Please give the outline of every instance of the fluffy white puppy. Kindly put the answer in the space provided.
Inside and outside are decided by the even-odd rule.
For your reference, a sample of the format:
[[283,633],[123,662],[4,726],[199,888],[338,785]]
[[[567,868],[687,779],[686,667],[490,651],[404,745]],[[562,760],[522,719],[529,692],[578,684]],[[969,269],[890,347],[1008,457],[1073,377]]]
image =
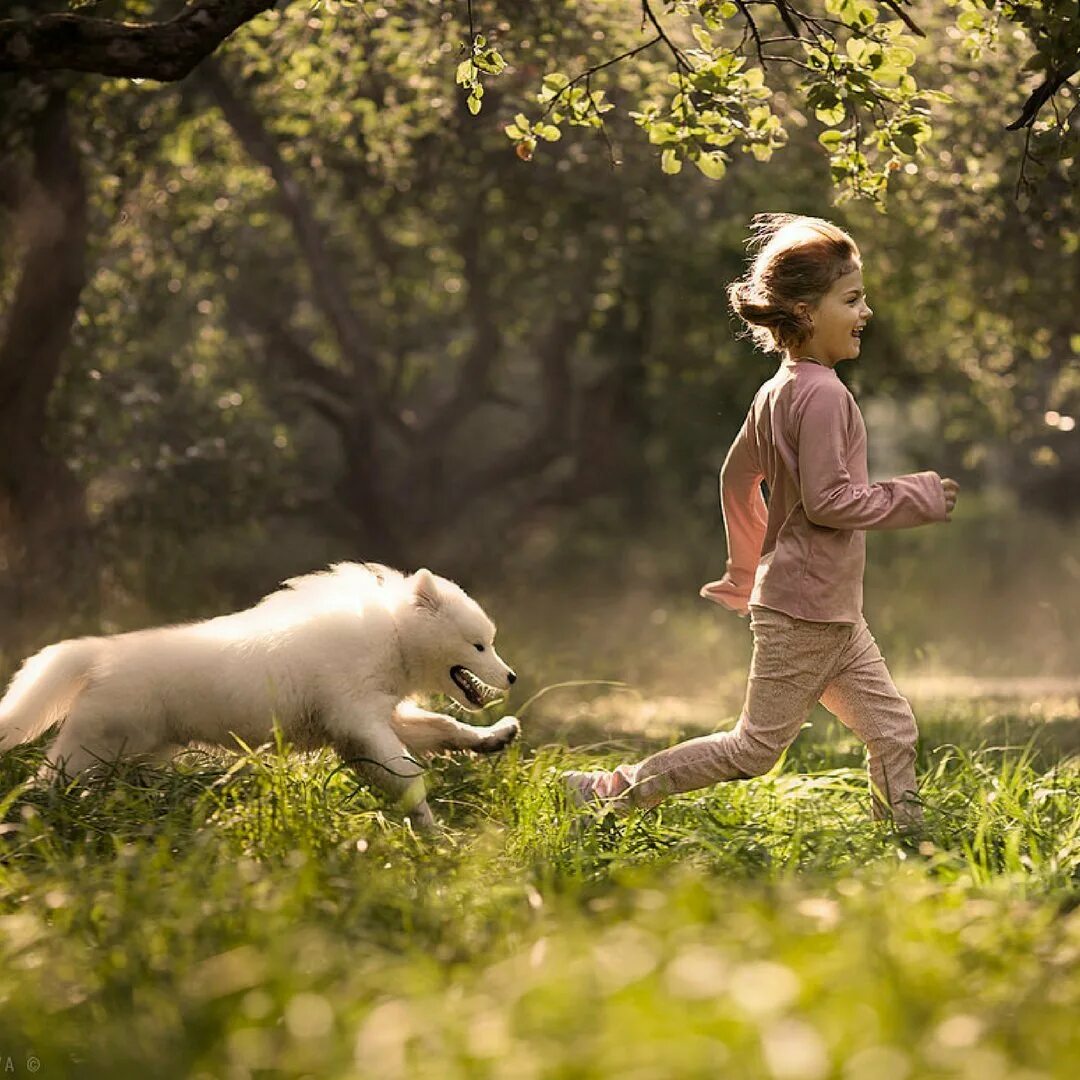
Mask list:
[[376,564],[339,563],[325,571],[294,578],[250,609],[204,621],[109,636],[67,640],[48,647],[24,662],[0,703],[0,750],[31,740],[59,721],[63,726],[47,752],[48,768],[58,774],[78,774],[98,762],[124,757],[157,757],[191,741],[235,746],[234,735],[253,746],[269,740],[275,719],[287,740],[301,750],[328,745],[406,807],[413,822],[427,826],[433,822],[416,756],[444,750],[496,751],[508,745],[520,731],[513,716],[481,729],[421,708],[407,698],[416,693],[443,693],[471,712],[500,696],[517,678],[494,649],[495,627],[478,604],[454,583],[422,569],[409,576]]

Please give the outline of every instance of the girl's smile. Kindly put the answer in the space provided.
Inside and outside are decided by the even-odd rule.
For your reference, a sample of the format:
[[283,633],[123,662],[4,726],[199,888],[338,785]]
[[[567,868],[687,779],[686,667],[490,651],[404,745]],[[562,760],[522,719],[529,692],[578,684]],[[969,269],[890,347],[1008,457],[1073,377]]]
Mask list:
[[812,318],[813,330],[810,338],[788,353],[791,359],[811,359],[830,367],[842,360],[858,358],[861,347],[861,335],[873,313],[866,302],[861,268],[857,268],[837,279],[816,305],[799,305]]

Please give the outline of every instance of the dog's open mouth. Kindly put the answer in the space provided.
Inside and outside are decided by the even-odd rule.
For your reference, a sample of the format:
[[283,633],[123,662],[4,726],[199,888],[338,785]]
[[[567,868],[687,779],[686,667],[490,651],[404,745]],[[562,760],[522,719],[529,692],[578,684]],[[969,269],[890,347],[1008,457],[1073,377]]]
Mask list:
[[501,691],[487,684],[472,672],[463,666],[457,665],[450,669],[451,677],[470,703],[479,708],[501,696]]

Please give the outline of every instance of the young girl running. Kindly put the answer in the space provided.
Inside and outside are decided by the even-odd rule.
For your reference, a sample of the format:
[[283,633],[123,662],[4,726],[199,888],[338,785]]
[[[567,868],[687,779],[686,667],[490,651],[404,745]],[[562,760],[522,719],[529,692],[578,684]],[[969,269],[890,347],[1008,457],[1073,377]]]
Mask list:
[[[859,248],[845,231],[826,221],[804,216],[769,214],[754,217],[750,246],[757,253],[746,276],[728,286],[729,301],[759,346],[784,357],[776,373],[761,386],[721,469],[721,498],[729,558],[723,578],[702,587],[700,595],[751,619],[753,650],[745,703],[735,729],[693,739],[617,769],[564,773],[568,790],[575,803],[609,803],[619,809],[654,807],[667,796],[766,773],[795,738],[815,701],[820,701],[868,746],[873,813],[907,828],[921,819],[914,768],[917,727],[909,703],[897,690],[862,613],[865,530],[901,528],[948,520],[957,500],[958,484],[927,471],[873,484],[868,482],[865,426],[857,403],[833,370],[840,361],[859,357],[862,333],[872,313],[864,295]],[[762,497],[761,480],[768,484],[768,502]]]

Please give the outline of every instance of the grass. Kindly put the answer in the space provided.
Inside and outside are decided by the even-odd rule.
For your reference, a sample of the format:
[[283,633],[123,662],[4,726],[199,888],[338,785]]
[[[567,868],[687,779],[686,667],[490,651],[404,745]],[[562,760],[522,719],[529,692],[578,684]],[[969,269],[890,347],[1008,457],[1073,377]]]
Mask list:
[[659,811],[618,821],[567,813],[556,779],[561,767],[616,758],[548,744],[534,727],[531,747],[493,760],[439,760],[429,774],[435,809],[447,828],[435,836],[417,836],[326,754],[305,758],[268,749],[243,755],[190,755],[175,768],[115,771],[96,788],[43,789],[30,783],[39,752],[12,752],[0,762],[0,1067],[19,1075],[68,1076],[243,1077],[265,1075],[394,1078],[768,1077],[777,1080],[920,1080],[931,1077],[1025,1080],[1073,1076],[1080,1049],[1080,768],[1037,722],[1014,719],[1006,745],[979,727],[980,706],[972,703],[923,714],[922,780],[929,821],[924,836],[908,840],[870,821],[859,748],[830,729],[805,732],[773,775],[676,799]]

